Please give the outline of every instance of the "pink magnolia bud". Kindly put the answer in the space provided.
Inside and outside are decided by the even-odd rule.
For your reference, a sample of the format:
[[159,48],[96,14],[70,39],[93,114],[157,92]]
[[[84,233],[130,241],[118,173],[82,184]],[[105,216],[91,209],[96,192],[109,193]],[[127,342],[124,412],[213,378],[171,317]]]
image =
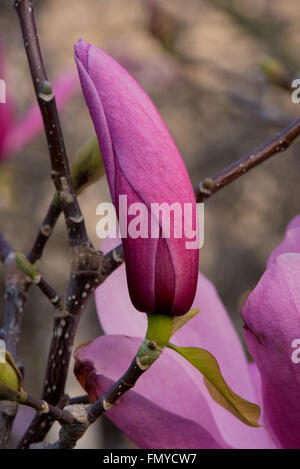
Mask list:
[[[193,239],[187,231],[193,227],[198,237],[197,211],[193,189],[186,169],[174,142],[153,103],[132,77],[116,62],[102,50],[81,40],[75,46],[75,56],[84,95],[95,127],[104,161],[112,199],[119,217],[123,240],[128,285],[131,299],[136,309],[144,312],[174,315],[183,315],[190,309],[195,295],[198,272],[198,249],[188,249],[187,244]],[[143,226],[147,221],[147,229],[138,238],[130,236],[130,223],[134,220],[129,216],[138,214],[134,212],[136,202],[146,207],[146,213],[140,213]],[[167,238],[162,216],[153,217],[152,204],[164,204],[169,208],[176,204],[176,216],[171,209],[170,232]],[[121,221],[125,215],[120,206],[120,195],[127,197],[127,206],[133,211],[126,215],[125,227],[129,235],[125,238]],[[158,235],[153,238],[153,231]]]

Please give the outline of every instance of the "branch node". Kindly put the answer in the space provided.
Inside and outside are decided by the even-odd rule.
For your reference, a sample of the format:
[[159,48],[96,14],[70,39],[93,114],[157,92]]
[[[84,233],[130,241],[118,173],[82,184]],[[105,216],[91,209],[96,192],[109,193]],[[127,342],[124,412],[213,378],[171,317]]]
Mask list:
[[110,403],[105,399],[103,399],[102,402],[103,408],[105,411],[109,411],[113,406],[114,405]]

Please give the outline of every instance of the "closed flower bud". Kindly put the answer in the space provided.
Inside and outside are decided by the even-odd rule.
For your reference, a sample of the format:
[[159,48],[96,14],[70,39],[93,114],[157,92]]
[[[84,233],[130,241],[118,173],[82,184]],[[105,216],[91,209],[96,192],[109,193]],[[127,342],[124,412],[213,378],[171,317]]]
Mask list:
[[0,363],[0,399],[16,400],[13,397],[15,393],[13,391],[18,393],[22,391],[21,387],[22,381],[22,377],[11,356],[7,351],[5,354],[5,361]]
[[[187,249],[187,242],[192,240],[185,230],[184,208],[189,207],[190,224],[198,238],[197,210],[193,189],[186,168],[173,140],[153,103],[132,77],[124,69],[102,50],[81,40],[75,46],[75,57],[83,91],[95,128],[104,162],[112,199],[119,217],[123,240],[128,286],[131,299],[136,309],[145,312],[172,315],[183,315],[190,309],[195,295],[198,269],[198,249]],[[124,236],[121,220],[125,215],[121,211],[120,196],[126,196],[127,206],[133,208],[135,203],[143,204],[146,210],[141,216],[141,222],[147,222],[147,232],[135,237],[130,235]],[[170,231],[166,236],[162,221],[163,216],[153,217],[153,204],[164,204],[171,209],[170,224]],[[125,228],[130,228],[130,216],[134,213],[129,213],[125,223]],[[151,227],[156,228],[156,235],[151,231]],[[178,208],[175,216],[172,207]]]

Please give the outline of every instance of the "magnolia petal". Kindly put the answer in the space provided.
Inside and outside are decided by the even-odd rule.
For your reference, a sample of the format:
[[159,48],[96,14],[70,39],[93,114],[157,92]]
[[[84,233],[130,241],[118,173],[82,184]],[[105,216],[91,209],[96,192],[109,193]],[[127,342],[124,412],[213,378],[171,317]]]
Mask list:
[[[110,420],[116,424],[138,447],[145,449],[226,449],[226,445],[222,446],[204,427],[191,420],[182,417],[166,410],[147,399],[135,391],[131,391],[125,395],[121,405],[116,405],[113,409],[106,413]],[[96,377],[95,382],[98,397],[106,391],[113,385],[113,381],[105,377]]]
[[262,404],[263,406],[261,391],[261,378],[260,373],[255,362],[249,362],[248,367],[249,373],[251,377],[253,385],[254,385],[256,400],[261,409],[261,417],[263,421],[263,409]]
[[[147,319],[146,314],[140,312],[135,309],[131,302],[127,286],[125,265],[123,264],[115,270],[96,290],[95,295],[96,306],[98,315],[102,328],[106,334],[115,334],[124,335],[144,338],[147,328]],[[101,245],[101,250],[106,253],[118,246],[121,242],[119,238],[114,239],[107,237]]]
[[243,310],[243,316],[245,324],[245,336],[249,350],[253,357],[260,372],[262,384],[262,391],[266,424],[269,430],[280,443],[283,448],[300,448],[300,410],[299,406],[300,384],[300,369],[299,364],[293,362],[294,340],[300,338],[300,254],[292,253],[286,253],[276,257],[264,274],[258,284],[245,303]]
[[[7,136],[13,127],[14,123],[14,113],[15,115],[14,103],[10,95],[9,88],[8,90],[6,85],[5,92],[5,103],[0,103],[0,162],[6,158],[4,147]],[[5,63],[5,47],[1,40],[0,43],[0,78],[7,84],[6,70]]]
[[295,228],[300,228],[300,215],[298,215],[294,217],[288,225],[287,228],[287,230]]
[[[223,440],[211,414],[209,408],[198,389],[185,371],[172,356],[167,349],[162,355],[138,381],[133,391],[127,392],[107,415],[136,443],[143,448],[180,448],[186,448],[227,447]],[[141,343],[141,339],[130,337],[109,335],[97,338],[92,342],[77,349],[75,359],[75,373],[77,378],[93,400],[102,395],[112,383],[116,381],[126,370]]]
[[278,256],[285,253],[300,253],[300,226],[299,217],[295,217],[299,220],[294,219],[287,229],[286,233],[282,242],[278,247],[274,249],[269,258],[267,266],[268,268]]

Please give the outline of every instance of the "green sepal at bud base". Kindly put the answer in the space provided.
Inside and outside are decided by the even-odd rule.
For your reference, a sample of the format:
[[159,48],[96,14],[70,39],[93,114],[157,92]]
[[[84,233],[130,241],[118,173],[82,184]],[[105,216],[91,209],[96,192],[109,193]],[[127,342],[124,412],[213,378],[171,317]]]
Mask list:
[[193,308],[189,310],[185,315],[179,316],[174,317],[174,318],[171,331],[171,337],[189,321],[194,317],[200,312],[200,308]]
[[142,369],[146,369],[154,363],[159,357],[164,349],[167,345],[171,336],[174,319],[173,317],[167,315],[151,314],[147,314],[148,322],[148,326],[145,338],[138,351],[137,356],[137,360],[138,366]]
[[171,336],[174,319],[173,317],[167,315],[157,314],[147,314],[148,322],[148,326],[146,334],[146,338],[150,341],[154,341],[157,345],[161,347],[165,347],[168,343]]
[[15,256],[16,263],[19,269],[32,280],[35,281],[36,279],[39,275],[38,266],[37,264],[33,264],[28,260],[24,254],[20,253],[16,253]]
[[6,350],[5,355],[5,362],[0,363],[0,399],[11,400],[18,402],[22,402],[26,399],[26,394],[22,389],[22,376],[19,370],[15,364],[10,354]]

